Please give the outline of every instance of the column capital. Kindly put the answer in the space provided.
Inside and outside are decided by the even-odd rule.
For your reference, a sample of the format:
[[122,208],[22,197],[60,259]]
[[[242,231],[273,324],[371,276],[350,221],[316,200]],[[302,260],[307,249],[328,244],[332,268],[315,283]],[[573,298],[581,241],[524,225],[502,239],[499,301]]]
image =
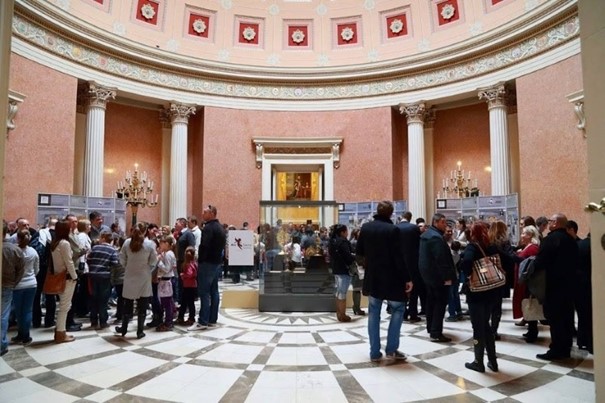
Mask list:
[[480,100],[486,100],[489,109],[496,108],[502,108],[506,109],[507,105],[507,91],[504,83],[499,83],[493,86],[485,88],[478,89],[478,96]]
[[171,122],[171,118],[170,109],[168,108],[163,108],[159,110],[159,119],[161,123],[163,129],[171,129],[172,126]]
[[425,119],[426,107],[424,103],[420,102],[421,103],[407,104],[399,104],[399,110],[401,114],[407,116],[407,124],[414,123],[419,123],[423,124]]
[[88,82],[88,87],[85,95],[87,107],[95,107],[105,109],[109,99],[115,99],[117,92],[116,88],[102,86],[98,84],[93,81]]
[[434,128],[434,124],[436,120],[436,108],[433,106],[426,110],[424,118],[424,127],[430,129]]
[[190,116],[196,112],[196,108],[194,105],[184,104],[172,102],[169,108],[170,120],[172,124],[177,123],[181,123],[188,124],[188,120]]

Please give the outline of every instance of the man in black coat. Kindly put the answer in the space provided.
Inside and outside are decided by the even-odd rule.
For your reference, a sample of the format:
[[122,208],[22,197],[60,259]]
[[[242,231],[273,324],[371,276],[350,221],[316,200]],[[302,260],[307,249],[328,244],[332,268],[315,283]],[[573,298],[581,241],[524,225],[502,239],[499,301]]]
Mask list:
[[417,322],[421,320],[418,315],[418,299],[420,298],[423,310],[425,307],[426,299],[426,293],[424,284],[420,275],[418,267],[419,249],[419,245],[421,232],[418,226],[406,220],[397,225],[400,231],[401,241],[401,246],[404,256],[404,262],[411,276],[414,285],[408,303],[408,307],[404,314],[404,320],[408,320],[411,322]]
[[367,223],[362,226],[356,248],[356,254],[365,259],[365,274],[363,286],[363,293],[369,297],[368,330],[370,345],[370,357],[373,362],[382,359],[380,340],[380,317],[383,301],[386,299],[392,310],[388,331],[385,352],[388,359],[404,360],[408,357],[398,351],[401,328],[406,300],[413,287],[409,271],[405,264],[405,260],[402,251],[400,231],[392,222],[390,218],[394,209],[391,201],[381,201],[377,207],[377,213],[374,217],[374,221]]
[[450,287],[457,276],[450,248],[443,237],[447,226],[446,218],[443,214],[437,213],[433,215],[431,227],[420,236],[419,261],[419,270],[426,287],[427,294],[426,301],[427,305],[426,309],[427,331],[430,335],[431,341],[438,342],[448,342],[452,340],[443,335],[443,322],[449,294]]
[[569,358],[573,340],[574,314],[573,281],[579,262],[579,255],[578,246],[574,238],[566,232],[567,217],[563,214],[559,213],[553,215],[548,221],[550,231],[541,243],[539,251],[535,261],[535,270],[544,270],[546,279],[544,310],[544,314],[550,325],[551,341],[549,350],[543,354],[537,354],[537,359],[552,360]]

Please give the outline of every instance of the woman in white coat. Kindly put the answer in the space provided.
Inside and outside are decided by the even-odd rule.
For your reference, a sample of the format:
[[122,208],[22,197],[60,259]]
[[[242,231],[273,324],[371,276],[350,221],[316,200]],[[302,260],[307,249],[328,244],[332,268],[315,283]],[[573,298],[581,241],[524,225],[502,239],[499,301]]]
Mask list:
[[157,263],[156,245],[152,241],[145,239],[146,228],[145,224],[139,222],[131,231],[131,237],[126,240],[120,252],[120,263],[125,268],[124,283],[122,294],[124,302],[122,325],[115,328],[116,332],[123,336],[127,333],[129,320],[133,313],[134,300],[137,300],[137,339],[143,338],[145,334],[143,331],[147,307],[152,293],[151,274]]

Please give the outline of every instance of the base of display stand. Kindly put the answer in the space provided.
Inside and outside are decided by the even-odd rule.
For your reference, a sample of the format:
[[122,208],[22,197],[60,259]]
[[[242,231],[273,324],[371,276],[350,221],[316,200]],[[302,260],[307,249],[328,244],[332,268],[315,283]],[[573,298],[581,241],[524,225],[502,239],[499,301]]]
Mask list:
[[259,306],[258,308],[260,312],[335,312],[335,302],[334,295],[298,294],[265,294],[259,296]]

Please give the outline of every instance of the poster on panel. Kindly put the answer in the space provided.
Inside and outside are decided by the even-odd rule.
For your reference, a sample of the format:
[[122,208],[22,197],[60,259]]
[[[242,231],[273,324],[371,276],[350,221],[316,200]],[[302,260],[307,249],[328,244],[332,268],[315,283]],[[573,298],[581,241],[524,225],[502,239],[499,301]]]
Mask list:
[[229,266],[252,266],[254,263],[254,245],[253,232],[248,230],[230,230],[228,234],[228,246]]

